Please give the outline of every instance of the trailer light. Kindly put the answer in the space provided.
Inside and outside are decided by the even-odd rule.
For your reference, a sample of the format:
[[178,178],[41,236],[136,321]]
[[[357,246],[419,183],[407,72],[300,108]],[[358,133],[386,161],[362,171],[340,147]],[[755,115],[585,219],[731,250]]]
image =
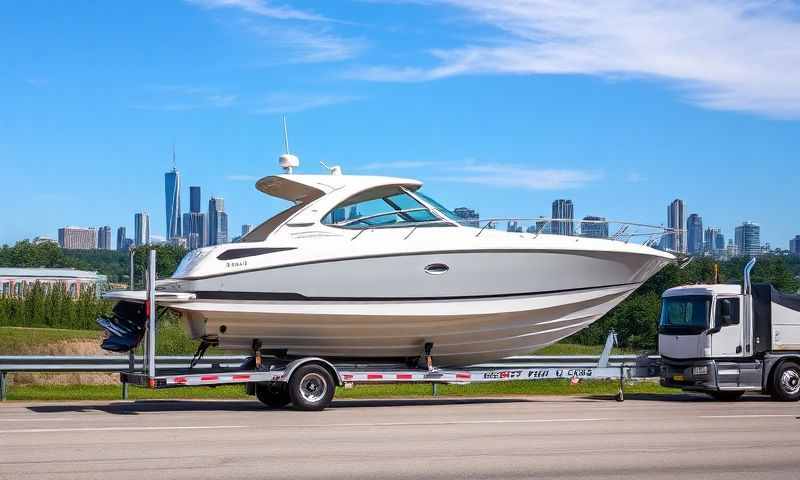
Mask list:
[[706,366],[702,366],[700,367],[694,367],[693,370],[693,375],[696,376],[707,375],[708,373],[708,367]]

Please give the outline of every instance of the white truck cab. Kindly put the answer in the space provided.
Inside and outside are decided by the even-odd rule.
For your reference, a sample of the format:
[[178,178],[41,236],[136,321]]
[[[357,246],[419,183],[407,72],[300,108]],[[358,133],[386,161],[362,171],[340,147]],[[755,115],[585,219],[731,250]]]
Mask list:
[[714,284],[681,286],[667,290],[662,297],[662,307],[659,322],[659,352],[661,356],[661,385],[709,393],[713,397],[724,400],[734,400],[748,390],[769,393],[778,400],[800,400],[800,296],[782,294],[769,285],[752,285],[749,279],[750,271],[755,263],[754,258],[745,269],[745,280],[743,285]]

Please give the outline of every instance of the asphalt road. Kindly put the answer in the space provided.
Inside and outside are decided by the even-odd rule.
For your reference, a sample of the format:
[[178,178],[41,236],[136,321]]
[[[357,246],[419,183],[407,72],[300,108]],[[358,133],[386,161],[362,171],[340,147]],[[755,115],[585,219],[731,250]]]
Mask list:
[[8,402],[0,405],[0,479],[64,479],[68,478],[116,480],[267,478],[292,479],[317,478],[435,479],[442,478],[552,478],[745,479],[800,479],[800,404],[775,403],[759,397],[747,397],[736,403],[717,403],[700,396],[630,396],[623,404],[604,398],[568,397],[529,397],[512,399],[340,401],[324,412],[271,411],[249,401],[173,401],[38,403]]

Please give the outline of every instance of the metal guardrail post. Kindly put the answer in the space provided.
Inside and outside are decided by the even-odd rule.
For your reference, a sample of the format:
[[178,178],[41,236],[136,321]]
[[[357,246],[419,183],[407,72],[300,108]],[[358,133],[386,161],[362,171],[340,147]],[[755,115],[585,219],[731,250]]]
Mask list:
[[438,396],[438,384],[436,383],[432,383],[432,396],[434,396],[434,397]]
[[0,401],[4,401],[6,400],[7,384],[6,378],[7,372],[3,371],[0,371]]
[[147,334],[148,336],[148,375],[154,378],[156,374],[155,359],[156,333],[156,314],[157,308],[155,299],[156,295],[155,285],[156,281],[156,249],[151,249],[149,253],[149,274],[148,291],[149,317]]

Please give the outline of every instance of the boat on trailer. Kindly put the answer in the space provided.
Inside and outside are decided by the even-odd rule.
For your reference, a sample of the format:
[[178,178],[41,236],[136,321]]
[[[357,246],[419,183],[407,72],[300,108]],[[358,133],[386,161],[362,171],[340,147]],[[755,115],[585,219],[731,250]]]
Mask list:
[[[607,313],[655,273],[676,258],[670,253],[624,239],[497,231],[489,223],[482,228],[464,225],[462,220],[422,190],[422,182],[413,179],[378,176],[346,175],[336,166],[329,175],[295,174],[296,157],[285,155],[280,158],[288,172],[259,179],[255,188],[268,195],[289,201],[292,205],[255,228],[237,243],[210,246],[188,252],[171,278],[156,281],[156,301],[179,315],[191,337],[223,349],[252,351],[254,345],[287,358],[314,356],[328,358],[419,359],[428,344],[438,365],[464,365],[532,352],[578,332]],[[121,352],[137,346],[145,332],[145,291],[115,291],[103,296],[118,302],[111,317],[99,321],[110,332],[104,347]]]

